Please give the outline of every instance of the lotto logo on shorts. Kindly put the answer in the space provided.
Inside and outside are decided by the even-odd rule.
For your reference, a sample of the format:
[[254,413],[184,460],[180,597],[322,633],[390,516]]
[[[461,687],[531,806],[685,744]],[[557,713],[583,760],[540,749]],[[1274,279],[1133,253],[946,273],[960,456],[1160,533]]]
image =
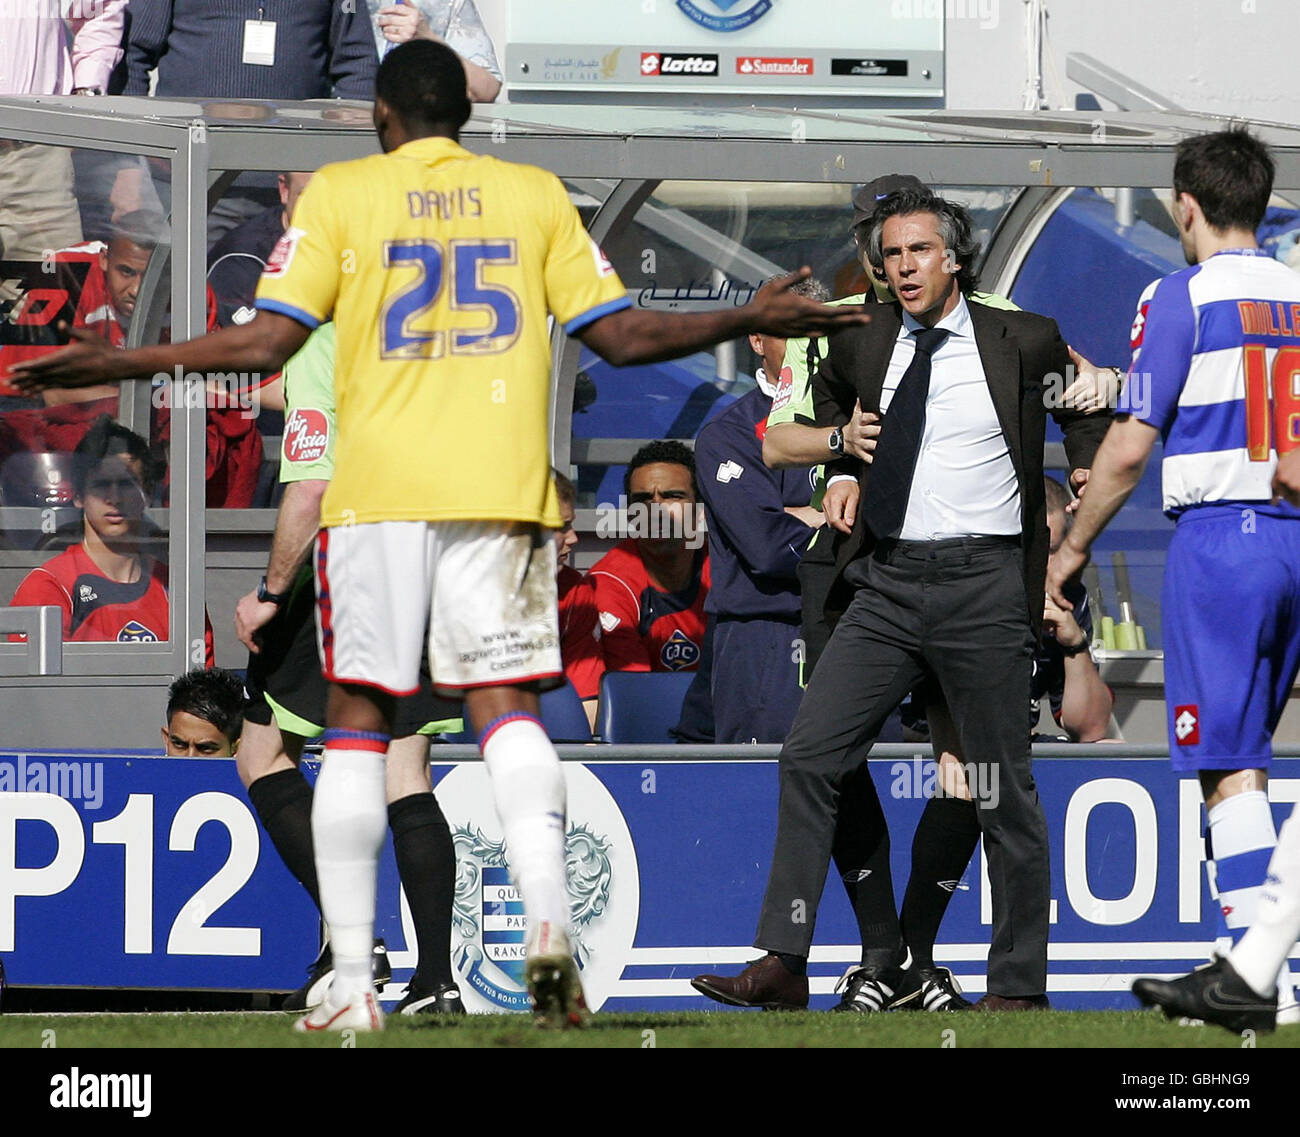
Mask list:
[[1150,305],[1149,301],[1142,305],[1136,315],[1130,331],[1130,343],[1132,351],[1140,348],[1143,342],[1148,310]]
[[1194,704],[1174,707],[1174,734],[1180,747],[1200,744],[1199,715],[1198,706]]

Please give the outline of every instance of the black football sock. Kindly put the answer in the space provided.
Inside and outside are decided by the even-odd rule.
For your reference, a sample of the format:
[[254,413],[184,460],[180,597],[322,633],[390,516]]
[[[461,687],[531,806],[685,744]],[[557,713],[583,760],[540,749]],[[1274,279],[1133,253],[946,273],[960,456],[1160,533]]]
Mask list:
[[295,768],[262,776],[248,787],[248,796],[262,824],[287,868],[307,891],[319,911],[320,905],[312,840],[311,817],[313,790],[299,769]]
[[883,811],[867,765],[863,763],[843,781],[832,854],[857,922],[862,945],[862,966],[900,967],[904,954],[890,867],[890,841]]
[[429,988],[452,982],[450,955],[452,910],[455,888],[455,854],[449,826],[432,792],[420,792],[390,803],[388,812],[398,870],[407,898],[416,934],[418,963],[410,985]]
[[784,953],[773,953],[787,971],[796,976],[803,976],[807,974],[807,961],[806,957]]
[[939,928],[954,891],[969,863],[979,841],[981,830],[975,803],[957,798],[935,796],[928,801],[916,828],[913,842],[911,871],[903,905],[901,921],[904,937],[916,967],[934,968],[933,951]]

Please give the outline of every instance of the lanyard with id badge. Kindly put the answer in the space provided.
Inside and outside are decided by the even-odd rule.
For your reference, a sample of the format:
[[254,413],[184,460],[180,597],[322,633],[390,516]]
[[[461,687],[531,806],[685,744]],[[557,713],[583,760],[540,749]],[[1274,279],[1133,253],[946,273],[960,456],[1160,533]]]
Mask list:
[[245,20],[242,62],[247,65],[273,66],[275,62],[276,22],[265,19],[265,4],[259,2],[257,20]]

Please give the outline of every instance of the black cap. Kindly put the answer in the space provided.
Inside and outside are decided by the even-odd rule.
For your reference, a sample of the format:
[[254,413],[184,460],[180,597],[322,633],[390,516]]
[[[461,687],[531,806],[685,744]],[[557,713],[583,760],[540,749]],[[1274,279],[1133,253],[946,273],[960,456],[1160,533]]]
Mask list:
[[879,202],[892,193],[906,189],[928,190],[927,186],[913,175],[903,174],[889,174],[877,178],[870,182],[855,188],[852,197],[854,212],[851,230],[855,229],[862,222],[871,218]]

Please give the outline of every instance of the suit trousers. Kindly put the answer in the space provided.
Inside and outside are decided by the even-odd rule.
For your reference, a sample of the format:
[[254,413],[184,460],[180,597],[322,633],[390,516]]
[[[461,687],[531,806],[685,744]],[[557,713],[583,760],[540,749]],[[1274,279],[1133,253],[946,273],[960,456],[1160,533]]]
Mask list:
[[1024,711],[1029,696],[1034,645],[1028,620],[1022,553],[1018,538],[976,537],[934,541],[885,541],[846,568],[845,580],[857,590],[818,664],[781,754],[778,831],[756,943],[763,950],[808,956],[827,870],[844,781],[876,738],[889,713],[928,671],[940,682],[959,733],[988,858],[993,918],[987,991],[1011,998],[1044,994],[1050,892],[1047,827],[1032,775]]

